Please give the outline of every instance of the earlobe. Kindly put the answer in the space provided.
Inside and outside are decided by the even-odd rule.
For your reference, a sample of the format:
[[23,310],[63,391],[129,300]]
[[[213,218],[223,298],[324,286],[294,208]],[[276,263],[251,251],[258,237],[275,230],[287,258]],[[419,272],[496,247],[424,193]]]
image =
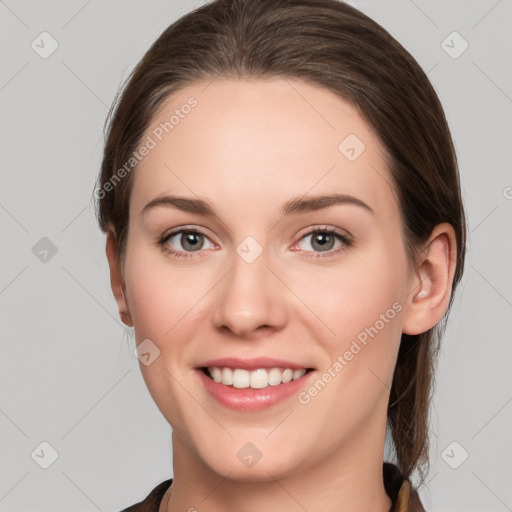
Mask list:
[[106,232],[106,253],[110,271],[111,288],[115,298],[118,308],[120,317],[123,323],[129,327],[133,327],[133,324],[126,299],[126,291],[123,274],[118,261],[117,247],[115,231],[113,227],[109,226]]
[[406,310],[403,317],[402,331],[406,334],[413,335],[420,334],[430,329],[440,322],[446,311],[451,297],[452,285],[456,264],[456,239],[453,227],[447,223],[441,223],[434,228],[420,255],[416,271],[410,283],[411,292],[408,297]]

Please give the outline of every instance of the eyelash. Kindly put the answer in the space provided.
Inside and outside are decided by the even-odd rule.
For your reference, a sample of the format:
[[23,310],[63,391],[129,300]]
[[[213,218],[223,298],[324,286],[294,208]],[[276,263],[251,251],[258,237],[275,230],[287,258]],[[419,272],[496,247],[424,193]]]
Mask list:
[[[308,232],[301,237],[299,241],[308,236],[320,233],[332,235],[344,245],[336,250],[325,251],[326,254],[321,254],[321,252],[309,251],[303,251],[306,252],[314,252],[316,256],[306,256],[313,258],[322,258],[329,257],[352,246],[353,242],[350,238],[331,228],[325,227],[318,227]],[[188,253],[183,251],[176,251],[170,248],[165,244],[174,236],[183,233],[196,233],[208,238],[207,235],[200,230],[194,227],[187,227],[165,234],[158,242],[165,254],[172,257],[188,259],[194,257],[192,253]],[[197,253],[201,251],[193,251]]]

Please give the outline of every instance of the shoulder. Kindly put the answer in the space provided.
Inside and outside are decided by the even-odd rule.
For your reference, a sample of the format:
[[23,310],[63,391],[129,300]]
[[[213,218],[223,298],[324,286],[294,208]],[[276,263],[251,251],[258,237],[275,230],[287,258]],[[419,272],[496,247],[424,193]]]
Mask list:
[[385,462],[383,466],[384,483],[386,492],[391,499],[393,504],[390,512],[426,512],[421,502],[417,491],[413,486],[409,479],[403,477],[398,467],[393,464]]
[[144,500],[126,508],[120,512],[158,512],[161,501],[165,493],[172,483],[172,478],[159,484],[148,494]]

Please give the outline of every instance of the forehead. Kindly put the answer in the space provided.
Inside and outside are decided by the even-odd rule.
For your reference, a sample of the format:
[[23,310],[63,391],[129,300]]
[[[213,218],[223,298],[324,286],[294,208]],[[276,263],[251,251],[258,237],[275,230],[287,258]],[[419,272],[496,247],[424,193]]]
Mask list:
[[220,209],[224,205],[261,215],[262,207],[274,205],[276,209],[289,198],[310,194],[341,193],[355,195],[388,216],[397,213],[383,146],[372,129],[353,106],[329,90],[297,80],[277,78],[262,80],[234,80],[218,79],[185,87],[168,98],[155,115],[143,138],[152,146],[135,171],[131,202],[137,214],[149,200],[167,193],[207,198]]

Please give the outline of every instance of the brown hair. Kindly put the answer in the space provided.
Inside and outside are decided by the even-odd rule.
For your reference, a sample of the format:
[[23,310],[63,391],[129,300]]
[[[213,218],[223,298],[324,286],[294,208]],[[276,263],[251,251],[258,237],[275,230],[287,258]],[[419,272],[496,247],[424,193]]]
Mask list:
[[[187,85],[217,77],[242,78],[291,77],[324,87],[351,103],[374,129],[387,151],[387,162],[392,175],[403,219],[404,238],[413,263],[416,248],[427,239],[436,224],[447,222],[454,226],[457,242],[457,261],[450,302],[463,271],[466,231],[455,151],[441,104],[426,75],[412,56],[382,27],[355,8],[335,0],[218,0],[190,12],[168,27],[153,44],[125,82],[122,93],[117,95],[107,118],[108,128],[101,171],[95,192],[98,222],[104,233],[110,224],[114,227],[120,263],[124,262],[132,173],[110,187],[105,186],[131,157],[157,110],[170,95]],[[432,389],[435,360],[446,318],[438,326],[418,336],[402,335],[388,406],[388,426],[392,439],[398,466],[406,478],[417,468],[423,480],[428,466],[428,415]]]

